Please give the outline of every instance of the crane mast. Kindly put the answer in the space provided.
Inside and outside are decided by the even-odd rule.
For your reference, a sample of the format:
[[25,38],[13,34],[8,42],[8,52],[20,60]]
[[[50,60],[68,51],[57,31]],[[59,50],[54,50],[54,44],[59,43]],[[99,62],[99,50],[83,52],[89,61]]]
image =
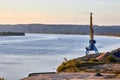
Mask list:
[[93,24],[92,17],[92,13],[90,13],[90,40],[93,40],[94,36]]

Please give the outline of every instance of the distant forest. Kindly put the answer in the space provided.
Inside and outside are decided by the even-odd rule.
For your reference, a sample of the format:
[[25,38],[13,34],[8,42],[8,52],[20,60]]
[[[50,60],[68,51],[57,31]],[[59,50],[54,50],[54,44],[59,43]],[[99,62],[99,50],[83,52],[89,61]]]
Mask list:
[[[16,25],[0,25],[0,32],[16,32],[31,33],[42,33],[57,34],[89,34],[89,25],[55,25],[39,24],[18,24]],[[118,36],[116,35],[120,36],[120,26],[102,26],[94,25],[94,34],[101,35],[114,35]]]

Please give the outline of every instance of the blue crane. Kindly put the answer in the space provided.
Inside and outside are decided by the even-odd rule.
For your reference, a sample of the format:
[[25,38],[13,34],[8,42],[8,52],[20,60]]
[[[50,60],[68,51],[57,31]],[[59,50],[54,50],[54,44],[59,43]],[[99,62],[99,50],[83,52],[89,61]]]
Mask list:
[[99,54],[98,50],[95,45],[96,44],[96,40],[94,40],[94,35],[93,24],[92,17],[92,13],[90,13],[90,36],[89,45],[90,43],[89,47],[86,47],[86,57],[89,53],[89,51],[95,51],[95,54]]

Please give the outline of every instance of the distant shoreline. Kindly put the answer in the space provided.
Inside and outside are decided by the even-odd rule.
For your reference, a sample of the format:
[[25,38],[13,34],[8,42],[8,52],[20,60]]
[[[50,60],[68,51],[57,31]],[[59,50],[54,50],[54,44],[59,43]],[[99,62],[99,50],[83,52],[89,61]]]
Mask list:
[[120,33],[119,35],[115,34],[117,35],[111,34],[101,34],[97,36],[105,36],[116,37],[120,37]]
[[[77,34],[67,33],[41,33],[35,32],[37,33],[27,33],[30,34],[57,34],[70,35],[90,35],[88,34],[83,34],[85,33],[81,34],[79,34],[75,33]],[[96,37],[96,35],[99,36],[103,36],[116,37],[120,37],[120,34],[95,34]]]
[[[52,24],[54,25],[50,24],[52,25],[44,24],[19,24],[17,25],[0,25],[0,32],[16,32],[31,33],[47,33],[52,34],[50,33],[55,34],[89,34],[89,25],[56,25]],[[117,36],[116,35],[120,36],[120,26],[102,26],[94,25],[94,34],[97,35],[103,35],[101,34],[106,35],[113,35]]]
[[24,36],[25,34],[26,33],[18,32],[0,32],[0,36]]

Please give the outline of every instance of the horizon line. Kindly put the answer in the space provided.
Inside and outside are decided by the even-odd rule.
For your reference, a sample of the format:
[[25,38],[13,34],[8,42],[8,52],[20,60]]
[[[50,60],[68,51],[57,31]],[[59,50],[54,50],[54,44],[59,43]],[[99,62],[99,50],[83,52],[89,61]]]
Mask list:
[[[71,23],[73,24],[69,23],[7,23],[3,24],[5,23],[0,23],[0,25],[27,25],[32,24],[36,25],[34,24],[47,25],[90,25],[88,24],[75,24]],[[120,23],[119,25],[115,24],[111,25],[106,25],[94,24],[94,26],[120,26]]]

